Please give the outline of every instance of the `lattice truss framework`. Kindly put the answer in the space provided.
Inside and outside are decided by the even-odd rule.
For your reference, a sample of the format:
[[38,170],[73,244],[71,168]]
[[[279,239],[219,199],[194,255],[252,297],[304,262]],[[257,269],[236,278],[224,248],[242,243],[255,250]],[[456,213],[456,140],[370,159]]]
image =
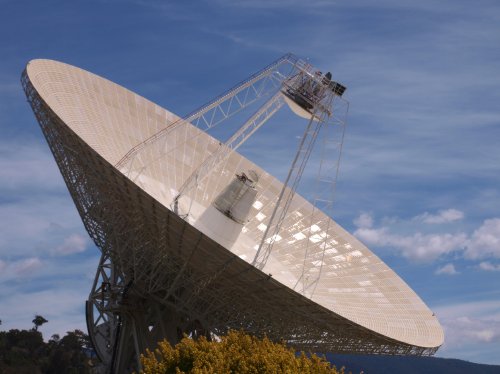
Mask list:
[[[121,172],[65,124],[33,87],[26,70],[22,77],[23,87],[88,232],[103,254],[87,307],[89,329],[100,358],[115,372],[140,368],[137,362],[138,353],[154,346],[159,339],[166,337],[173,342],[184,333],[194,335],[224,334],[229,329],[242,329],[259,336],[265,335],[276,340],[283,339],[298,349],[325,352],[419,355],[432,355],[439,347],[420,347],[390,338],[360,325],[312,301],[306,292],[298,286],[293,290],[223,247],[199,231],[141,188],[138,175],[135,179],[129,174],[135,169],[131,163],[145,146],[140,146],[117,162],[125,172]],[[312,228],[319,211],[330,209],[334,199],[314,196],[315,205],[306,225]],[[217,123],[217,114],[200,116],[197,111],[198,119],[207,126]],[[329,173],[318,172],[320,176],[337,173],[337,163],[331,163],[320,166]],[[304,260],[301,277],[318,272],[311,271],[311,261]],[[313,281],[301,282],[302,287],[317,287],[319,274]],[[230,110],[220,112],[219,104],[211,108],[223,118]],[[204,192],[202,186],[192,192],[194,197]],[[318,181],[329,184],[328,192],[334,180],[323,180]],[[325,143],[323,147],[325,152],[334,145]],[[242,98],[234,102],[241,108]],[[174,124],[186,121],[179,119]]]

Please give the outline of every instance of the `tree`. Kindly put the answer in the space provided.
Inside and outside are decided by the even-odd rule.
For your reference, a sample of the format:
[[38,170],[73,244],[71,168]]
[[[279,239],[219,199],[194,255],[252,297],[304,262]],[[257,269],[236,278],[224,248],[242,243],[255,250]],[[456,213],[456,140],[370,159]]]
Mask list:
[[62,339],[58,334],[54,334],[48,342],[44,342],[41,332],[37,331],[37,328],[48,321],[40,315],[36,315],[32,322],[36,326],[29,330],[21,330],[13,329],[9,331],[0,331],[0,374],[57,374],[61,373],[82,374],[90,373],[93,363],[88,357],[90,343],[88,336],[79,330],[69,331]]
[[7,332],[0,332],[0,373],[10,374],[17,373],[39,373],[39,358],[44,355],[44,349],[45,345],[42,336],[39,332],[33,330],[21,330],[13,329]]
[[80,330],[75,330],[73,331],[68,331],[64,337],[60,338],[57,335],[49,344],[52,342],[52,346],[49,355],[48,364],[43,369],[43,374],[74,373],[87,373],[90,371],[89,360],[84,351],[89,337]]
[[34,322],[34,326],[33,330],[35,331],[38,331],[38,327],[48,322],[43,316],[39,315],[35,315],[35,317],[32,322],[33,324]]
[[53,342],[54,344],[58,344],[60,340],[60,335],[58,334],[54,334],[51,336],[51,340],[50,338],[49,343]]
[[222,337],[220,341],[209,341],[204,337],[194,340],[186,337],[173,348],[166,340],[162,341],[154,352],[147,350],[145,355],[140,355],[144,374],[185,373],[215,373],[219,374],[230,373],[265,373],[344,374],[344,369],[337,371],[335,367],[331,367],[329,362],[313,354],[309,357],[302,353],[297,357],[294,350],[286,347],[283,343],[274,343],[266,338],[261,339],[248,335],[243,332],[231,331],[227,335]]

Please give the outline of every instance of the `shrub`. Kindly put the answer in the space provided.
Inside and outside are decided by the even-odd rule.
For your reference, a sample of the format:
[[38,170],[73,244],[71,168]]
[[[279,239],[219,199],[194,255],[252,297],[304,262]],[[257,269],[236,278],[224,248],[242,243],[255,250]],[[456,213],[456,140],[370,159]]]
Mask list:
[[186,337],[173,348],[166,340],[162,341],[154,352],[147,350],[145,354],[140,356],[144,374],[174,374],[183,373],[206,374],[215,373],[219,374],[230,373],[255,374],[259,373],[344,374],[343,368],[339,371],[324,359],[313,354],[309,357],[302,352],[298,357],[294,350],[281,343],[273,343],[267,338],[260,339],[237,331],[231,331],[219,341],[209,341],[204,337],[194,340]]

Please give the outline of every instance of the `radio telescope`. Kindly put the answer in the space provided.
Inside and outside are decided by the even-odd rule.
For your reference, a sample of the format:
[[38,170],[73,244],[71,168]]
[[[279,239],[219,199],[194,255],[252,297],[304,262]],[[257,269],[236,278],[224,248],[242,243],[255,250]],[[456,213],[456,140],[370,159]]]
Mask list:
[[[290,54],[282,57],[194,112],[182,118],[118,85],[79,68],[51,60],[32,60],[22,74],[23,87],[88,233],[102,253],[86,307],[89,335],[106,372],[119,373],[140,369],[139,354],[165,338],[174,344],[184,335],[214,337],[234,328],[284,341],[297,349],[319,352],[424,355],[433,355],[443,342],[443,331],[437,319],[415,292],[372,252],[330,218],[348,102],[341,98],[346,88],[304,61]],[[237,152],[238,148],[279,111],[303,132],[283,183]],[[308,160],[319,158],[313,195],[307,200],[296,192]],[[211,136],[209,131],[230,122],[240,125],[227,140],[221,141]],[[284,137],[292,127],[289,123],[282,123]]]

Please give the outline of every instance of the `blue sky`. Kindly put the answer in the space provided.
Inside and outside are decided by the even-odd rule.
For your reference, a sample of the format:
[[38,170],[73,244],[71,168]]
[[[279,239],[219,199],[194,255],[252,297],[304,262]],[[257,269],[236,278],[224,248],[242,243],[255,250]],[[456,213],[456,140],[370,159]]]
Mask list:
[[[183,116],[288,51],[310,60],[316,67],[333,72],[334,78],[349,87],[345,96],[351,105],[336,198],[335,219],[369,246],[405,280],[435,312],[446,330],[446,342],[437,355],[500,365],[500,121],[500,4],[496,1],[366,1],[225,0],[184,2],[154,1],[44,1],[0,0],[0,267],[0,317],[3,329],[30,327],[35,312],[51,321],[41,328],[46,337],[84,326],[84,301],[89,293],[99,254],[87,236],[49,150],[20,88],[19,77],[26,63],[32,58],[49,58],[64,61],[106,77]],[[274,171],[282,154],[273,144],[284,133],[278,128],[261,129],[248,150],[254,161]]]

